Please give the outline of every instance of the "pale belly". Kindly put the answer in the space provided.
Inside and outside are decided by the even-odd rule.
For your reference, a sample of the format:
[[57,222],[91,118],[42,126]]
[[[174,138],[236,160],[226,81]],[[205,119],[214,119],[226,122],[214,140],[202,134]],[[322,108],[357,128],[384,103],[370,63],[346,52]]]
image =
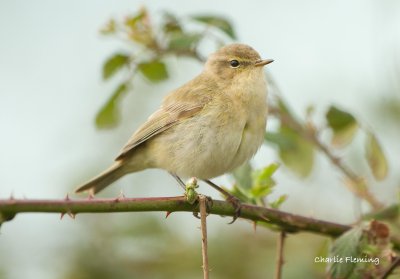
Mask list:
[[263,141],[265,130],[265,117],[258,117],[258,121],[250,121],[247,114],[239,114],[236,112],[225,112],[219,113],[217,118],[214,114],[204,115],[201,117],[193,117],[171,128],[158,137],[154,138],[152,145],[162,146],[162,148],[158,148],[157,157],[153,159],[154,167],[164,169],[185,178],[190,177],[196,177],[200,179],[210,179],[231,171],[251,158],[259,148]]

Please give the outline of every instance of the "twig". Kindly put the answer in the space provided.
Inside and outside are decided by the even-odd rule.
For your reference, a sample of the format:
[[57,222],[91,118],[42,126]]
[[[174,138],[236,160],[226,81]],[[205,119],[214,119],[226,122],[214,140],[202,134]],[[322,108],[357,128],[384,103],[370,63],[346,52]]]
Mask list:
[[308,127],[304,127],[298,120],[288,113],[278,108],[270,106],[269,109],[269,113],[275,116],[280,119],[281,123],[286,125],[298,133],[302,138],[306,140],[312,144],[329,159],[332,164],[343,173],[348,180],[352,182],[351,185],[348,185],[350,190],[356,195],[361,198],[367,201],[374,209],[378,209],[382,208],[382,204],[371,193],[366,186],[362,187],[358,187],[363,180],[363,178],[359,176],[355,173],[347,166],[343,164],[339,157],[335,156],[327,146],[319,140],[316,132],[312,129]]
[[[66,199],[60,200],[42,200],[12,199],[0,200],[0,223],[11,220],[18,213],[30,212],[53,213],[70,214],[74,215],[82,213],[128,212],[160,211],[161,212],[198,212],[198,208],[194,205],[189,204],[184,196],[177,197],[135,198],[128,198],[122,197],[111,199],[101,199],[91,198],[83,200]],[[268,208],[246,204],[241,204],[241,217],[239,218],[264,222],[275,225],[286,232],[295,232],[300,231],[316,233],[329,236],[336,237],[340,235],[351,228],[351,226],[315,219]],[[233,217],[236,214],[235,209],[230,202],[218,200],[213,200],[212,205],[209,206],[207,213]],[[400,249],[400,240],[393,237],[392,242],[397,249]]]
[[396,204],[392,204],[378,211],[366,214],[363,217],[363,219],[371,219],[382,220],[393,221],[397,219],[399,217],[400,213],[400,205]]
[[[273,106],[269,106],[269,114],[274,115],[284,124],[291,128],[317,148],[329,159],[331,163],[345,175],[348,180],[352,182],[352,185],[348,185],[350,190],[357,196],[365,200],[375,209],[381,209],[383,206],[368,189],[367,185],[364,187],[357,187],[362,182],[366,183],[362,178],[352,171],[349,167],[342,163],[339,157],[335,156],[327,146],[321,142],[314,128],[301,123],[292,115],[287,111],[278,107]],[[275,96],[284,103],[282,96],[283,96],[282,92],[273,77],[268,72],[267,78],[271,86],[276,93]]]
[[202,248],[203,272],[203,278],[205,279],[209,279],[209,272],[208,255],[207,248],[208,250],[207,239],[207,225],[206,221],[207,215],[207,199],[204,195],[200,195],[199,198],[200,215],[201,221],[202,244]]
[[396,257],[392,263],[385,271],[382,276],[382,277],[379,278],[384,279],[385,279],[389,277],[390,273],[391,275],[392,273],[396,268],[396,267],[400,266],[400,257]]
[[281,279],[282,277],[282,269],[284,262],[284,255],[283,257],[284,249],[284,242],[286,235],[287,234],[283,231],[282,230],[279,234],[279,237],[277,241],[277,257],[276,262],[275,279]]

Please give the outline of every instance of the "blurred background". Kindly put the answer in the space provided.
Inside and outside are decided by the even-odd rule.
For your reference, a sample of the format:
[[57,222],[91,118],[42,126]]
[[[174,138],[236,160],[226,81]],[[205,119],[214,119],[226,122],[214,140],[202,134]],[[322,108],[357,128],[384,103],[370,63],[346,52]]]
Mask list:
[[[190,2],[182,0],[162,1],[11,1],[1,0],[0,7],[0,198],[61,198],[109,165],[131,134],[159,105],[163,96],[176,87],[191,79],[201,71],[201,64],[186,58],[171,59],[168,65],[170,80],[154,85],[139,77],[134,82],[134,91],[128,94],[122,103],[121,122],[115,129],[98,130],[95,125],[95,116],[119,81],[104,82],[101,77],[101,68],[106,58],[124,46],[120,41],[101,36],[99,30],[111,18],[123,18],[145,5],[155,22],[164,10],[183,17],[194,14],[214,14],[226,17],[232,22],[240,42],[253,46],[264,57],[276,60],[268,68],[293,110],[302,116],[310,104],[315,106],[316,114],[323,115],[332,103],[353,113],[367,127],[376,132],[388,158],[391,171],[385,181],[372,184],[371,192],[384,204],[397,203],[400,177],[396,170],[399,163],[400,109],[400,3],[394,0],[370,1],[270,1],[256,2],[210,1]],[[120,214],[81,214],[74,220],[51,214],[21,214],[1,227],[0,242],[0,278],[201,278],[201,239],[198,220],[188,213],[175,213],[166,219],[164,213],[124,213]],[[211,274],[212,278],[272,278],[275,266],[276,233],[259,226],[255,232],[251,223],[242,220],[228,226],[229,219],[211,215],[208,219]],[[288,200],[280,207],[285,211],[342,223],[352,223],[358,216],[355,198],[344,186],[340,175],[323,156],[316,156],[317,163],[311,175],[303,181],[282,166],[274,176],[278,184],[272,195],[288,194]],[[283,278],[323,278],[325,265],[314,263],[314,258],[326,250],[327,238],[303,233],[289,236],[285,247],[286,259]],[[122,190],[129,197],[175,196],[183,194],[174,180],[162,170],[147,170],[123,178],[99,195],[103,197],[117,197]],[[362,139],[356,138],[352,148],[344,152],[350,165],[361,172],[366,167],[360,158]],[[279,160],[274,149],[264,145],[253,161],[254,167],[261,167]],[[225,176],[214,181],[228,187],[233,181],[231,177]],[[199,192],[219,198],[219,194],[202,185]],[[205,47],[203,53],[208,54],[213,50]]]

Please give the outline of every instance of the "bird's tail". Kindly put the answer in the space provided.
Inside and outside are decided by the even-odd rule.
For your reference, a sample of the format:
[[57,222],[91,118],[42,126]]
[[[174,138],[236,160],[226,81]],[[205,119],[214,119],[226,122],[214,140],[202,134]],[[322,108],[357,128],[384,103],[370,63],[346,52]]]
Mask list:
[[100,191],[121,177],[126,174],[126,173],[120,162],[116,162],[109,168],[83,185],[76,189],[75,193],[85,192],[83,191],[88,191],[92,194],[94,194]]

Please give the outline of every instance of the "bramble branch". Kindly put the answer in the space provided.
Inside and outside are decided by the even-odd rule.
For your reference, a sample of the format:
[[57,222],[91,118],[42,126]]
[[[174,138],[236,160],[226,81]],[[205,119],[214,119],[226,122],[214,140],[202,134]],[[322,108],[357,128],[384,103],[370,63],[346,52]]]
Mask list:
[[[184,196],[176,197],[136,198],[126,198],[122,197],[111,199],[106,199],[90,198],[85,200],[68,198],[61,200],[38,200],[16,199],[6,199],[0,200],[0,221],[6,221],[10,220],[17,214],[31,212],[67,214],[73,216],[83,213],[127,212],[159,211],[172,212],[199,212],[198,202],[192,205],[187,202]],[[265,222],[276,225],[281,229],[288,232],[306,231],[333,236],[337,236],[350,228],[350,226],[338,224],[301,216],[263,207],[245,204],[243,204],[241,210],[241,214],[240,218],[260,222]],[[213,214],[225,216],[235,216],[235,208],[228,202],[214,199],[209,207],[209,214]]]
[[[0,200],[0,223],[6,221],[11,220],[16,214],[30,212],[55,213],[68,214],[72,216],[83,213],[127,212],[159,211],[172,212],[199,212],[198,203],[192,205],[187,202],[184,196],[177,197],[131,198],[122,197],[111,199],[105,199],[91,198],[83,200],[66,198],[62,200],[39,200],[17,199],[12,198]],[[240,218],[260,222],[264,222],[276,225],[282,230],[289,232],[306,231],[335,237],[350,229],[350,226],[314,219],[263,207],[245,204],[243,204],[241,210],[241,214]],[[209,213],[224,216],[235,216],[235,209],[229,202],[218,200],[214,200],[209,207]]]

